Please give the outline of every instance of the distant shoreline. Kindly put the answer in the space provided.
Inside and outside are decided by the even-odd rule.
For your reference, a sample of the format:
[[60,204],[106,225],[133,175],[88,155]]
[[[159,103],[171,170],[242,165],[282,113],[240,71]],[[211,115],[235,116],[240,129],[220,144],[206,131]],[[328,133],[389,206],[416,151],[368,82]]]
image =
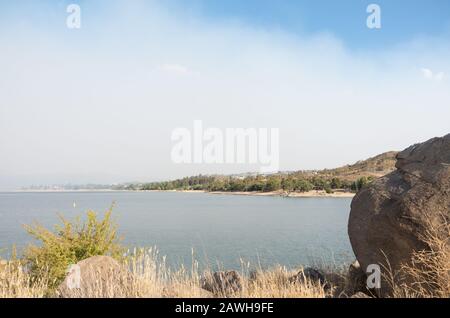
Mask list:
[[190,190],[124,190],[102,189],[80,189],[78,190],[25,190],[3,191],[3,193],[74,193],[89,192],[93,193],[112,192],[163,192],[186,193],[200,193],[216,195],[229,195],[250,196],[275,197],[298,198],[351,198],[355,196],[355,193],[342,191],[336,191],[332,193],[327,193],[323,190],[315,190],[304,192],[292,192],[288,193],[284,191],[258,192],[250,192],[240,191],[234,192],[218,191]]
[[123,190],[103,189],[79,189],[75,190],[75,189],[71,190],[67,189],[53,189],[49,190],[43,189],[25,189],[23,190],[22,189],[18,190],[0,191],[0,193],[69,193],[74,192],[72,193],[83,192],[135,192],[137,191],[129,190]]

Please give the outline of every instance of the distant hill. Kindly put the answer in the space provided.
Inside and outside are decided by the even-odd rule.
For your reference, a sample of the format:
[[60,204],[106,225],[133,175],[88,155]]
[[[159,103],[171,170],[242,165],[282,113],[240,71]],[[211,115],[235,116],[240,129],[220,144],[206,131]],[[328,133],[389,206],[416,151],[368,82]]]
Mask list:
[[333,169],[326,169],[315,172],[322,176],[334,177],[338,177],[345,180],[353,181],[359,178],[364,176],[368,177],[371,176],[376,178],[387,174],[395,170],[396,156],[399,153],[395,151],[390,151],[376,156],[368,159],[359,161],[354,164],[348,165],[341,167]]

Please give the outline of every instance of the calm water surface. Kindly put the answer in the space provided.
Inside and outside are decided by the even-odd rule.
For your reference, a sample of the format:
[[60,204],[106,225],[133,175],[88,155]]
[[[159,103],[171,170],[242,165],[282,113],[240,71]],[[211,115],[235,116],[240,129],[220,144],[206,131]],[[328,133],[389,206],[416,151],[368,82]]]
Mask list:
[[[138,246],[148,247],[157,246],[161,255],[166,255],[170,265],[190,264],[193,249],[197,260],[201,263],[228,268],[240,268],[240,259],[265,267],[279,263],[289,267],[320,262],[346,263],[354,259],[347,235],[347,224],[351,199],[345,198],[297,198],[261,197],[191,193],[148,192],[66,192],[64,193],[0,193],[0,248],[10,248],[12,244],[16,244],[19,250],[34,240],[23,230],[23,224],[29,224],[36,221],[45,226],[52,226],[58,223],[58,213],[70,218],[82,215],[88,208],[102,213],[115,201],[115,207],[113,215],[119,226],[120,233],[124,238],[124,244],[131,247]],[[2,250],[1,255],[6,256],[8,250]]]

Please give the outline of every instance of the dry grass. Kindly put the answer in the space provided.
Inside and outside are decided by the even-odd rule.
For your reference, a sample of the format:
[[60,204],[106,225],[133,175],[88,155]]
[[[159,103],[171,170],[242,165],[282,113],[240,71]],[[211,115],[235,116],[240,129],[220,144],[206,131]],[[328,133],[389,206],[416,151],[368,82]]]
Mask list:
[[411,263],[403,266],[399,272],[395,275],[391,275],[391,282],[396,280],[395,277],[401,277],[402,283],[392,283],[393,287],[393,296],[404,298],[450,298],[450,224],[447,216],[443,212],[438,216],[439,220],[434,222],[430,217],[427,226],[427,231],[422,235],[421,239],[428,245],[428,249],[415,252],[412,256]]
[[[174,272],[166,265],[165,257],[160,257],[155,249],[139,251],[128,258],[122,277],[115,277],[108,281],[102,283],[106,286],[96,286],[82,295],[77,296],[93,298],[97,297],[136,298],[150,298],[161,297],[180,298],[239,297],[252,298],[271,297],[284,298],[288,297],[297,298],[321,298],[328,295],[320,284],[306,280],[304,283],[290,283],[289,278],[296,273],[281,267],[266,271],[259,271],[251,279],[247,270],[242,270],[241,274],[242,280],[242,290],[225,294],[219,293],[214,294],[201,288],[201,281],[202,277],[213,275],[211,271],[200,272],[198,263],[194,261],[192,268],[187,269],[183,266]],[[105,289],[107,294],[99,292]]]
[[282,266],[278,266],[270,270],[264,271],[258,271],[253,274],[253,279],[245,279],[244,281],[242,293],[237,295],[238,297],[251,298],[324,298],[330,296],[332,289],[326,290],[319,282],[315,282],[307,279],[301,282],[297,281],[294,283],[289,279],[299,272],[289,270]]
[[[129,257],[123,265],[123,271],[121,275],[111,276],[105,281],[100,280],[92,283],[83,292],[74,290],[73,297],[94,298],[160,298],[164,297],[177,298],[239,297],[252,298],[323,298],[331,295],[332,289],[325,290],[318,282],[313,282],[307,279],[302,282],[291,283],[288,279],[298,272],[289,270],[280,266],[264,271],[260,270],[250,275],[247,269],[241,271],[242,287],[241,291],[225,294],[214,294],[201,288],[201,278],[212,273],[208,271],[200,272],[196,261],[190,270],[182,267],[175,271],[171,270],[165,263],[165,257],[160,257],[155,249],[150,249],[145,251],[141,250]],[[40,281],[32,281],[31,277],[19,266],[12,266],[8,266],[0,270],[0,297],[36,297],[57,296],[48,292],[52,290],[44,279]]]
[[32,277],[26,273],[18,261],[0,261],[0,298],[31,298],[44,297],[48,289],[48,282],[44,279],[32,279]]

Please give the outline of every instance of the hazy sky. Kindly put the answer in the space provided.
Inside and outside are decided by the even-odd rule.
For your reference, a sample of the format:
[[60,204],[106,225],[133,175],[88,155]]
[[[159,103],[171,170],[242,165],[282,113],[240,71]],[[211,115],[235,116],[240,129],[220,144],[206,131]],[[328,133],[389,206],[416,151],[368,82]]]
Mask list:
[[[230,173],[258,170],[249,165],[179,165],[171,162],[171,132],[178,127],[192,128],[194,120],[202,120],[205,126],[224,128],[280,128],[280,170],[291,170],[333,167],[353,162],[390,150],[400,150],[411,144],[450,133],[450,1],[300,1],[296,0],[124,1],[103,1],[0,1],[0,189],[10,189],[23,185],[51,183],[101,183],[161,180],[202,173]],[[378,3],[382,11],[382,29],[368,30],[366,7],[372,2]],[[81,6],[81,29],[68,29],[66,8],[71,2]]]

